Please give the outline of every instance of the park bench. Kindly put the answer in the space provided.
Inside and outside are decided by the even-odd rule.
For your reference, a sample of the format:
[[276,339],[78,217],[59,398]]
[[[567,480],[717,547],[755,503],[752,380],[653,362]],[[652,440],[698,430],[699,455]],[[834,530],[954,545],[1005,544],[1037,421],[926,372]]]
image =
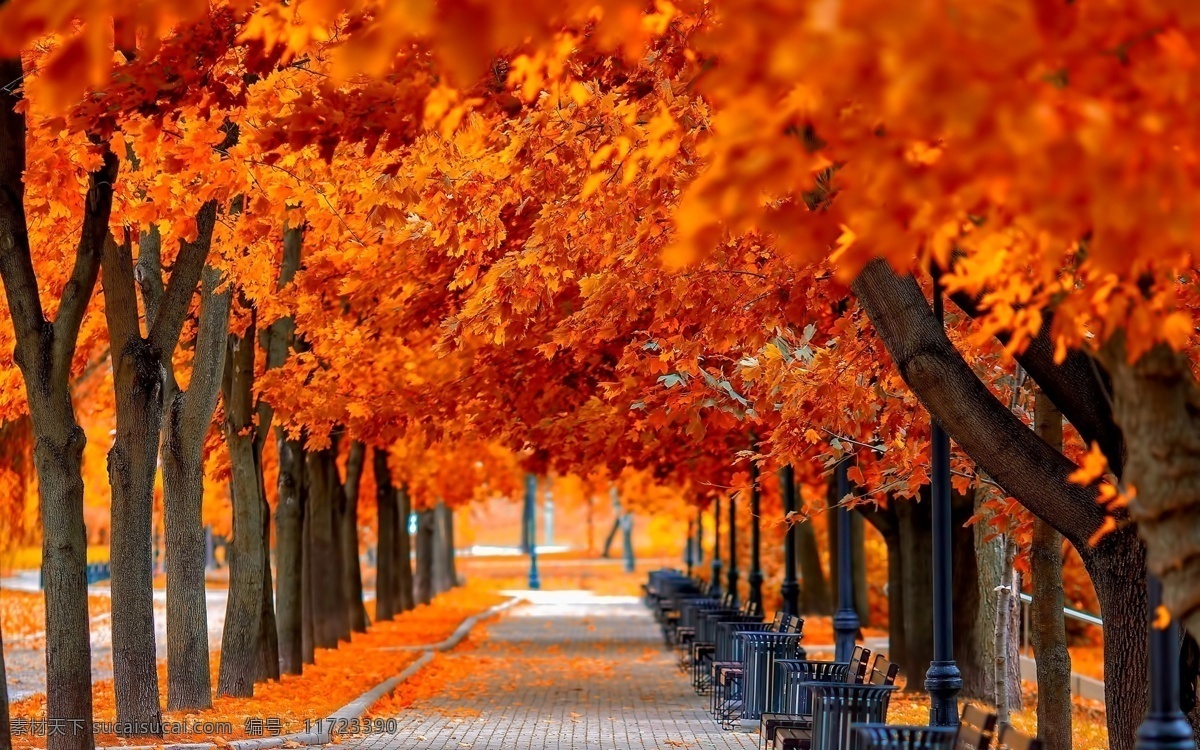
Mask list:
[[1042,750],[1042,742],[1035,737],[1031,737],[1017,730],[1010,725],[1006,724],[1001,724],[998,735],[999,745],[1010,750]]
[[885,721],[891,693],[895,690],[899,667],[877,653],[865,682],[814,682],[805,683],[812,694],[812,717],[798,716],[794,720],[776,728],[772,746],[776,750],[843,750],[861,750],[861,738],[850,735],[850,725],[857,723],[881,723]]
[[747,674],[753,678],[752,688],[765,692],[770,683],[770,665],[773,657],[787,658],[800,655],[799,644],[802,634],[803,620],[777,611],[771,624],[764,629],[760,624],[734,623],[719,623],[718,630],[723,631],[728,645],[725,658],[713,661],[711,673],[712,696],[711,709],[714,717],[724,728],[731,728],[742,717],[745,704]]
[[698,612],[696,616],[696,627],[687,651],[682,657],[682,663],[691,669],[693,687],[699,695],[705,695],[710,684],[708,680],[710,663],[716,650],[717,626],[721,623],[728,622],[749,623],[761,626],[763,615],[760,608],[751,602],[747,602],[741,609],[725,608],[718,608]]
[[[965,705],[959,727],[935,727],[919,725],[856,724],[851,728],[860,738],[864,750],[987,750],[993,738],[997,716],[970,704]],[[1014,738],[1018,744],[1009,746],[1014,750],[1038,750],[1040,743],[1030,746],[1028,737],[1020,734],[1020,738]]]
[[718,606],[693,608],[690,612],[685,612],[681,625],[676,632],[676,645],[678,664],[681,672],[694,671],[694,665],[697,643],[707,643],[701,639],[702,632],[711,638],[708,624],[714,621],[726,621],[737,620],[761,622],[762,616],[758,607],[752,602],[748,601],[740,608],[735,607],[735,601],[731,595],[726,595]]
[[871,651],[863,646],[854,646],[850,662],[821,661],[798,659],[777,661],[775,692],[776,702],[771,711],[763,713],[760,719],[760,738],[765,747],[771,747],[777,729],[806,721],[812,714],[812,697],[808,682],[843,682],[860,684],[866,679]]

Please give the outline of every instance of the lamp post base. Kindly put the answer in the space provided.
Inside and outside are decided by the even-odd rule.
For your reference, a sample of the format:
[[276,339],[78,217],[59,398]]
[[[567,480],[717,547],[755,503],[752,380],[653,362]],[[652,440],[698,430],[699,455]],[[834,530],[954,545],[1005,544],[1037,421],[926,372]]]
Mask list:
[[835,636],[835,661],[842,662],[849,662],[853,654],[855,643],[860,625],[857,614],[854,609],[841,608],[835,613],[832,623]]
[[800,588],[798,583],[794,580],[785,580],[781,587],[781,595],[785,612],[790,615],[795,616],[799,616],[799,598]]
[[1138,729],[1135,750],[1195,750],[1196,746],[1190,726],[1181,711],[1163,713],[1149,713]]
[[964,686],[961,673],[955,661],[933,661],[926,674],[925,687],[930,696],[930,726],[956,727],[959,723],[959,715],[957,697]]
[[530,569],[528,579],[528,587],[532,590],[540,590],[540,581],[537,564],[536,550],[532,548],[530,558]]

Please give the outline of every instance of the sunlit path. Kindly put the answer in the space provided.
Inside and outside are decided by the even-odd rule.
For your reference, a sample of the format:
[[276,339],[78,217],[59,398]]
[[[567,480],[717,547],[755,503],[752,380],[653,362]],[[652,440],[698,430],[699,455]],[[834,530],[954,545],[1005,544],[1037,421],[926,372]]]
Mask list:
[[[669,652],[664,650],[659,629],[642,604],[633,597],[599,597],[583,592],[524,592],[532,601],[511,611],[476,640],[476,647],[442,655],[403,690],[429,695],[397,713],[399,732],[345,742],[363,750],[382,748],[474,748],[478,750],[526,750],[546,748],[593,748],[597,750],[651,750],[655,748],[754,748],[757,735],[724,732],[706,715],[703,703],[676,670]],[[426,693],[424,681],[444,680],[445,684]]]

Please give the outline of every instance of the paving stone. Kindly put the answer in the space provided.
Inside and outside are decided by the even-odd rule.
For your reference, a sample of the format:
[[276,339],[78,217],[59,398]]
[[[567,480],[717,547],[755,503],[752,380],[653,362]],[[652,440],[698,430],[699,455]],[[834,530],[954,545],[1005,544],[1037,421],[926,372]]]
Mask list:
[[[489,627],[474,649],[438,655],[437,659],[477,663],[474,672],[449,681],[433,698],[419,700],[398,715],[398,733],[343,740],[343,745],[363,750],[548,750],[559,748],[586,750],[671,750],[681,748],[756,748],[757,734],[724,731],[706,714],[706,699],[694,695],[688,679],[677,670],[672,653],[664,647],[656,622],[635,598],[543,593],[513,610]],[[452,674],[463,674],[462,665],[453,665]]]

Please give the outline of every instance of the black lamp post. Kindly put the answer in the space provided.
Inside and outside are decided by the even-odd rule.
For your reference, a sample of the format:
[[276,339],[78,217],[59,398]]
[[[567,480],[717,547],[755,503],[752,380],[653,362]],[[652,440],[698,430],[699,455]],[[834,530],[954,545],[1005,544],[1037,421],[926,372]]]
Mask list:
[[752,460],[750,464],[751,488],[751,555],[750,570],[748,574],[749,600],[754,611],[759,613],[763,612],[763,605],[762,586],[764,577],[761,569],[760,550],[761,541],[760,524],[760,503],[759,468],[756,462]]
[[685,536],[684,559],[686,567],[686,576],[691,579],[693,573],[694,551],[693,520],[689,518],[687,524],[687,531]]
[[793,467],[789,464],[780,468],[780,485],[784,511],[787,524],[784,542],[785,569],[781,592],[785,615],[799,616],[799,585],[797,579],[795,548],[795,528],[788,515],[797,511],[795,476]]
[[[949,435],[931,414],[932,428],[932,461],[931,492],[932,496],[933,598],[933,614],[934,658],[926,674],[925,687],[930,696],[930,724],[934,726],[957,726],[959,722],[957,697],[963,686],[963,681],[953,653],[953,633],[952,544],[953,528],[951,500],[950,447]],[[935,278],[934,289],[934,313],[940,325],[945,321],[941,287]]]
[[851,458],[847,456],[838,462],[835,469],[836,485],[839,505],[836,509],[838,530],[838,608],[833,618],[833,629],[835,633],[835,662],[849,662],[853,653],[856,636],[859,629],[859,621],[854,604],[853,579],[853,563],[851,533],[851,522],[848,509],[841,503],[849,493],[848,466]]
[[[1178,622],[1173,617],[1166,628],[1157,628],[1151,623],[1149,635],[1150,681],[1150,704],[1146,715],[1138,730],[1135,746],[1136,750],[1195,750],[1196,746],[1190,726],[1180,708],[1179,666],[1178,662],[1180,634]],[[1149,575],[1147,581],[1148,602],[1151,622],[1162,601],[1162,586],[1157,576]]]
[[526,488],[525,521],[528,531],[530,562],[530,567],[528,577],[528,587],[532,590],[540,590],[540,581],[537,564],[536,514],[535,507],[538,481],[536,476],[531,473],[526,476]]
[[709,589],[709,594],[715,597],[722,596],[721,578],[722,563],[720,553],[720,513],[721,507],[719,494],[714,499],[713,513],[714,523],[714,536],[713,557],[711,565],[711,577]]
[[738,587],[740,574],[738,569],[737,552],[736,507],[734,496],[730,496],[729,500],[728,521],[728,533],[729,565],[727,571],[726,591],[732,595],[733,606],[737,608],[741,604]]
[[703,512],[698,507],[695,522],[695,544],[694,548],[695,552],[694,557],[696,566],[700,567],[703,562]]

